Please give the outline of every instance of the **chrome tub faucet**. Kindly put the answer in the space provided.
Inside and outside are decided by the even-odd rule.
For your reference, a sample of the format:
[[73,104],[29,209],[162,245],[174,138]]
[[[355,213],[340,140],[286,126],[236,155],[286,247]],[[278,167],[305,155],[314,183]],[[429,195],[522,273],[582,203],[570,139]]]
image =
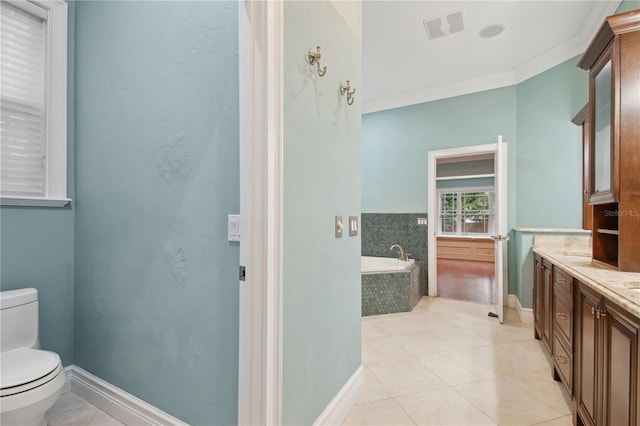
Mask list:
[[404,261],[408,261],[408,254],[407,254],[402,246],[398,244],[393,244],[390,248],[390,249],[392,252],[394,248],[397,248],[399,251],[399,260]]

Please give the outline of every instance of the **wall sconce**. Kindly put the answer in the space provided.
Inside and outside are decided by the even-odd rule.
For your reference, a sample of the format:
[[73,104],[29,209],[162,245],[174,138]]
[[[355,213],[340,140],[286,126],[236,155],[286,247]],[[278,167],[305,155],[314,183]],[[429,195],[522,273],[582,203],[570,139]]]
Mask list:
[[327,68],[326,66],[321,69],[320,66],[321,53],[320,52],[320,46],[317,46],[317,50],[318,51],[314,52],[310,49],[309,48],[308,55],[309,64],[313,66],[313,65],[317,65],[317,73],[319,77],[325,76]]
[[340,87],[339,85],[341,95],[347,94],[347,103],[348,105],[352,105],[354,101],[354,96],[353,96],[356,90],[355,87],[352,91],[350,87],[350,82],[351,81],[347,80],[346,84],[344,84],[340,83]]

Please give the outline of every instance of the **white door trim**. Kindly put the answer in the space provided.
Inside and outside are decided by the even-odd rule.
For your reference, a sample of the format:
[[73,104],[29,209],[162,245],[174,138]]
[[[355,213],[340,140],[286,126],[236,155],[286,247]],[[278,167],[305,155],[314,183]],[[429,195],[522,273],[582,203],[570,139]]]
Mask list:
[[437,159],[465,156],[488,153],[495,153],[498,145],[494,142],[493,144],[479,145],[431,151],[428,152],[428,182],[427,186],[428,194],[428,254],[427,258],[428,266],[428,295],[432,297],[437,296],[437,273],[436,250],[436,227],[438,223],[437,219],[438,215],[436,197],[437,192],[436,181],[436,163]]
[[241,227],[240,264],[246,267],[246,281],[239,281],[239,346],[238,423],[244,425],[276,425],[282,423],[282,256],[283,174],[283,86],[284,5],[282,1],[258,1],[244,0],[239,3],[239,40],[240,198]]

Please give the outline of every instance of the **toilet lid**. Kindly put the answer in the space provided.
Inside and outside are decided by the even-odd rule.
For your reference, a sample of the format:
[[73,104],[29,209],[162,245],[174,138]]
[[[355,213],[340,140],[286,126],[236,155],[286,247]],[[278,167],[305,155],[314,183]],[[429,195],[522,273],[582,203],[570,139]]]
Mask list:
[[0,353],[0,383],[2,391],[8,388],[18,387],[27,383],[34,382],[48,375],[58,369],[60,365],[60,359],[58,355],[52,352],[27,348],[16,349]]

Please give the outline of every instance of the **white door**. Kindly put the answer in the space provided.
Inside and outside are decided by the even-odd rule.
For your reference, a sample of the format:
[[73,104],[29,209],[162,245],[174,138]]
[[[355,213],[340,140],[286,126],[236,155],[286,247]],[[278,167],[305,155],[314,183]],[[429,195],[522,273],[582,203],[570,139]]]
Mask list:
[[494,166],[495,178],[495,202],[496,208],[494,220],[494,233],[493,237],[495,246],[495,274],[494,287],[496,299],[496,312],[499,322],[503,324],[504,318],[504,298],[507,279],[507,243],[508,239],[507,228],[507,143],[502,141],[502,136],[499,136],[496,146]]

